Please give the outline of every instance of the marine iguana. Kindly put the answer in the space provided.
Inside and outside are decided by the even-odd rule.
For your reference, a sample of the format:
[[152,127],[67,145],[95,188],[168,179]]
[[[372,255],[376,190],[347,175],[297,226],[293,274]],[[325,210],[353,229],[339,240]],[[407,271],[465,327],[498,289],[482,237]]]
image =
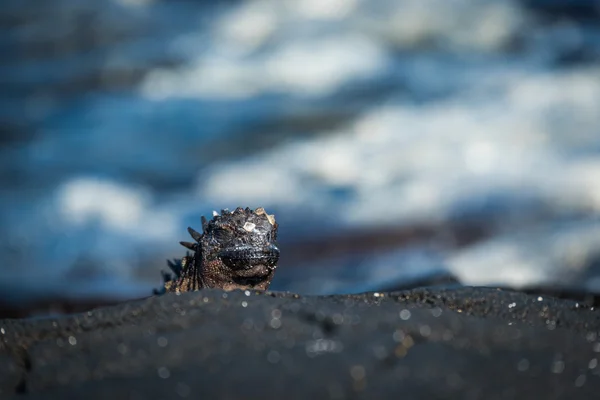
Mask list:
[[276,243],[278,226],[273,215],[268,215],[262,206],[255,210],[238,208],[231,212],[225,208],[220,215],[214,210],[212,219],[208,221],[202,216],[202,234],[189,227],[188,231],[195,242],[179,242],[191,251],[181,259],[169,260],[168,265],[174,274],[163,272],[164,287],[154,293],[195,291],[204,288],[218,288],[226,290],[243,289],[252,289],[267,290],[274,274],[280,253]]

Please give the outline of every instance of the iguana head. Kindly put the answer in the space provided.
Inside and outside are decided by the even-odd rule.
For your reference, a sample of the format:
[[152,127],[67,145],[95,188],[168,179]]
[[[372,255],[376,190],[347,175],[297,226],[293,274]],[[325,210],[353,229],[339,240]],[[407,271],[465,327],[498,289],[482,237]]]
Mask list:
[[[182,245],[194,252],[191,256],[185,257],[179,265],[173,265],[172,269],[180,278],[170,283],[166,290],[173,291],[170,287],[179,291],[193,290],[199,288],[220,288],[225,290],[242,289],[254,289],[267,290],[279,260],[279,250],[276,244],[278,226],[273,215],[267,214],[263,208],[252,209],[239,207],[232,212],[225,209],[219,214],[213,211],[213,218],[208,221],[202,216],[203,234],[189,227],[188,230],[195,242],[181,242]],[[178,281],[187,279],[177,289]],[[195,279],[199,282],[189,281]]]

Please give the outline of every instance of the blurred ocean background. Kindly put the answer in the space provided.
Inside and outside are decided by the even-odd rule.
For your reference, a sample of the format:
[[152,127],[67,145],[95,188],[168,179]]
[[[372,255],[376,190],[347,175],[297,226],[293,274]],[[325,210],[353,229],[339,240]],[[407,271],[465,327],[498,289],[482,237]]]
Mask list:
[[210,215],[213,209],[262,206],[277,216],[282,257],[271,289],[311,294],[347,293],[395,288],[450,275],[467,285],[502,285],[516,288],[559,285],[600,293],[600,0],[288,0],[204,1],[162,0],[59,0],[40,2],[4,0],[0,14],[0,297],[17,302],[39,296],[134,298],[146,295],[159,284],[166,258],[181,257],[185,252],[177,241],[187,240],[186,226],[200,227],[200,215]]

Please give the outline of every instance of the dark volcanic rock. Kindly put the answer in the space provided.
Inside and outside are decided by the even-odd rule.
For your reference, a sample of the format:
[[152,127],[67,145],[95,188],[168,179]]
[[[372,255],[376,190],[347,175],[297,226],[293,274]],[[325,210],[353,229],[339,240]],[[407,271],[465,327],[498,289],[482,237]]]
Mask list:
[[404,398],[583,398],[596,396],[600,388],[600,344],[598,337],[600,314],[592,307],[573,302],[492,289],[461,288],[454,290],[424,289],[394,293],[320,297],[302,297],[290,294],[208,290],[177,295],[172,294],[100,309],[67,317],[23,320],[0,320],[0,392],[2,399],[10,394],[26,393],[35,398],[244,398]]

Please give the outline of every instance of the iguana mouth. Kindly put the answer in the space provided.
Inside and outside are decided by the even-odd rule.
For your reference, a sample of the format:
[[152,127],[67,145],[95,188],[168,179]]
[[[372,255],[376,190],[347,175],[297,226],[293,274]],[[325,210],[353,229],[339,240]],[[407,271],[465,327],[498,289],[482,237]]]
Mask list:
[[254,276],[252,277],[235,277],[232,279],[234,283],[242,287],[247,287],[251,288],[257,286],[262,283],[264,282],[265,276]]
[[268,246],[262,248],[258,248],[250,246],[237,246],[233,248],[222,250],[218,255],[225,265],[234,270],[249,270],[256,266],[264,266],[271,270],[276,268],[280,253],[278,247],[273,244],[269,244]]

